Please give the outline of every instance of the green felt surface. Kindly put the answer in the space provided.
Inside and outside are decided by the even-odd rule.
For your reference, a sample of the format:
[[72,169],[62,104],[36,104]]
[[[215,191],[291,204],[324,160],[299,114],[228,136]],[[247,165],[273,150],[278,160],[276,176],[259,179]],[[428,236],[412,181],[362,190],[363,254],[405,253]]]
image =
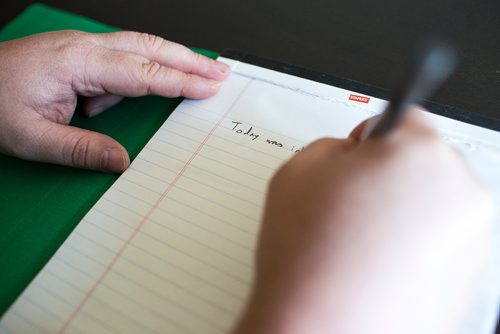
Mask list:
[[[46,164],[25,161],[0,154],[0,317],[53,254],[86,213],[118,176]],[[141,98],[127,99],[99,116],[89,119],[76,115],[72,121],[73,125],[104,133],[118,140],[128,151],[133,160],[154,133],[178,104],[181,99],[169,99],[150,96]],[[119,30],[89,19],[35,3],[27,9],[0,31],[0,42],[46,31],[73,29],[91,32],[109,32]],[[209,57],[216,57],[217,53],[196,49]]]

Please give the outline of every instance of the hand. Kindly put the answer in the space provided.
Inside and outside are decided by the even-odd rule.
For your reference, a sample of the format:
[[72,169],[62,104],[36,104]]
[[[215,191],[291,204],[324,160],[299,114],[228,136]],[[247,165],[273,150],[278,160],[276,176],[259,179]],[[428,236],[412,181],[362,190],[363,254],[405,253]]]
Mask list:
[[168,97],[184,96],[195,99],[206,98],[216,93],[221,81],[227,77],[230,71],[227,65],[194,53],[185,47],[152,35],[130,32],[120,32],[104,34],[92,34],[76,31],[61,31],[35,35],[16,40],[0,43],[0,152],[25,159],[54,163],[82,168],[115,172],[126,170],[130,162],[126,150],[115,140],[102,134],[68,126],[75,109],[78,95],[89,97],[83,109],[86,115],[92,117],[120,101],[123,96],[139,96],[153,94]]
[[324,139],[315,142],[294,157],[277,172],[270,185],[258,249],[256,281],[249,305],[235,332],[240,333],[344,333],[449,333],[461,314],[476,277],[488,253],[491,242],[494,205],[490,196],[479,184],[459,154],[447,146],[421,115],[414,112],[395,131],[384,138],[359,141],[363,125],[354,130],[348,140]]

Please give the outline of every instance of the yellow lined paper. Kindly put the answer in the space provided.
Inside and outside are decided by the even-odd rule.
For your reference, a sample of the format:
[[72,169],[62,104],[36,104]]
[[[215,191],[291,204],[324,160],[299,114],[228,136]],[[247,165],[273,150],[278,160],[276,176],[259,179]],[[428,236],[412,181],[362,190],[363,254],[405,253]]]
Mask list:
[[[275,170],[292,155],[312,140],[325,136],[344,137],[359,122],[383,109],[385,102],[372,97],[369,104],[348,100],[351,92],[226,59],[234,71],[217,96],[204,101],[184,101],[153,137],[129,168],[93,207],[45,267],[0,321],[0,333],[224,333],[229,331],[243,307],[252,281],[255,246],[267,183]],[[452,133],[468,134],[479,144],[497,145],[498,133],[432,115],[437,125],[461,146],[464,141]],[[486,170],[484,177],[498,183],[498,179]],[[472,160],[483,151],[472,153]],[[469,326],[476,326],[473,320]]]

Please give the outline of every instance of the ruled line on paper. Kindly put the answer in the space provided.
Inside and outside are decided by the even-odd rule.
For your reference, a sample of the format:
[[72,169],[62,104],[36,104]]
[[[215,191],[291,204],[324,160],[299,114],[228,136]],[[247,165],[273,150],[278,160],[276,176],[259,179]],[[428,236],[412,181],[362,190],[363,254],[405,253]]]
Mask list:
[[[174,246],[170,243],[165,242],[157,237],[151,234],[146,233],[141,231],[141,234],[154,241],[161,243],[166,248],[170,248],[175,251],[182,253],[187,256],[191,255],[187,254],[180,249]],[[241,261],[210,247],[200,243],[198,244],[205,247],[209,250],[218,253],[220,256],[225,257],[229,260],[234,261],[239,264],[245,267],[250,268],[249,264]],[[112,237],[117,239],[121,242],[127,241],[118,237],[114,234],[104,229],[95,223],[88,219],[84,220],[90,225],[108,234]],[[239,278],[232,275],[219,268],[219,272],[223,274],[227,275],[235,279],[239,280]],[[149,252],[142,248],[138,247],[137,248],[146,253],[148,253],[149,256],[156,257],[156,255]],[[106,249],[103,245],[97,243],[93,240],[90,239],[88,240]],[[168,230],[176,235],[179,235],[179,233],[173,229]],[[211,265],[198,259],[195,259],[205,265]],[[185,236],[181,236],[184,238],[193,241],[193,239]],[[85,236],[77,232],[77,235],[86,238]],[[160,257],[159,256],[158,259],[165,260]],[[108,249],[111,253],[113,251]],[[137,247],[134,244],[133,247]],[[211,266],[213,268],[217,267]],[[159,226],[159,224],[156,225]]]
[[[213,219],[221,222],[231,227],[249,235],[250,236],[255,236],[255,232],[247,229],[242,228],[242,227],[231,222],[227,220],[222,217],[215,216],[207,212],[181,201],[174,198],[169,199],[169,200],[191,210],[196,211],[208,218],[212,218]],[[142,214],[118,202],[112,200],[108,198],[103,198],[104,201],[108,201],[121,208],[132,213],[133,213],[139,217],[142,217]],[[116,187],[111,190],[114,191],[118,191],[125,195],[134,197],[126,192],[122,191],[117,187]],[[172,213],[162,208],[157,208],[158,211],[164,212],[168,214]],[[153,203],[145,202],[148,206]]]
[[[217,114],[212,110],[201,106],[197,103],[188,100],[185,104],[197,109],[201,110],[205,112]],[[285,138],[291,140],[298,140],[294,137],[290,136],[290,134],[287,134],[275,131],[270,129],[265,130],[269,132],[280,137],[281,138]],[[193,119],[197,119],[203,121],[208,121],[196,115],[194,115],[190,113],[185,110],[183,110],[179,112],[179,113],[187,116]],[[229,127],[225,127],[226,129]]]
[[[250,256],[248,256],[247,261],[242,261],[241,256],[235,257],[204,243],[204,242],[193,238],[191,235],[179,232],[179,229],[175,229],[167,226],[156,220],[150,219],[151,222],[160,227],[183,238],[191,241],[196,242],[205,247],[215,252],[219,253],[222,257],[227,257],[250,268],[251,266]],[[209,229],[203,228],[198,225],[187,220],[170,212],[164,211],[166,213],[178,219],[183,221],[183,223],[191,224],[197,228],[204,230],[208,234],[209,234],[213,237],[219,238],[223,240],[233,244],[241,249],[241,251],[244,251],[253,256],[253,249],[247,246],[237,243],[232,240],[215,233]],[[117,219],[106,214],[108,216],[112,219],[121,224],[129,228],[129,229],[133,229],[131,226]],[[161,241],[157,237],[144,231],[141,231],[142,234],[147,236],[155,240]],[[142,199],[129,194],[129,196],[134,197],[137,201],[142,201]],[[118,238],[122,241],[126,241],[117,236],[113,234],[114,237]],[[137,213],[132,210],[128,208],[124,208],[134,213]],[[91,223],[90,219],[85,220]],[[103,228],[99,226],[100,230]],[[115,189],[119,191],[119,189]],[[96,210],[98,212],[100,211]]]
[[[228,314],[235,315],[231,310],[227,309],[211,300],[204,298],[201,296],[197,295],[181,286],[178,283],[156,273],[138,263],[134,262],[129,259],[125,259],[125,261],[157,277],[161,280],[178,288],[194,298],[199,302],[205,303],[214,307]],[[208,322],[211,322],[204,315],[200,314],[193,310],[186,307],[172,299],[162,295],[164,301],[168,302],[172,305],[185,311],[188,311],[191,315]],[[115,270],[111,273],[114,275],[119,275],[123,279],[141,288],[154,294],[158,294],[158,291],[151,290],[142,284],[140,284],[125,275],[119,271]],[[110,252],[113,252],[101,244],[93,243],[97,246]],[[107,264],[96,261],[95,259],[89,258],[90,260],[100,264],[105,268]],[[72,249],[76,252],[80,253],[80,250],[70,247]],[[207,280],[199,279],[204,282],[210,284]],[[238,297],[231,295],[234,299],[239,299]],[[219,291],[226,293],[223,289]],[[80,235],[78,236],[85,238],[85,236]],[[218,288],[215,285],[214,288]]]
[[[239,258],[233,257],[214,248],[213,247],[198,241],[185,234],[180,234],[177,230],[163,226],[161,227],[167,230],[171,233],[191,242],[194,242],[201,246],[206,248],[207,251],[211,251],[219,255],[237,263],[248,268],[252,268],[248,262],[244,262]],[[141,231],[140,233],[150,239],[159,243],[163,244],[166,248],[170,248],[176,251],[183,252],[180,249],[151,234]],[[88,219],[83,221],[86,221],[90,225],[106,233],[112,237],[117,239],[122,242],[127,241],[117,236],[111,232],[103,228],[96,223]],[[162,225],[157,223],[155,226],[160,226]],[[209,263],[201,262],[204,264],[208,264]],[[225,273],[222,270],[221,273]],[[155,221],[150,221],[153,223]]]
[[[48,289],[47,286],[43,285],[38,282],[34,282],[34,286],[53,298],[66,304],[72,307],[76,307],[74,305],[58,293]],[[50,271],[51,270],[47,270],[46,273],[57,279],[62,282],[71,286],[71,288],[83,293],[85,292],[73,284],[71,284]],[[116,331],[108,325],[103,321],[94,317],[86,312],[85,316],[90,318],[96,322],[104,328],[105,328],[112,332]],[[42,306],[39,306],[39,309],[45,313],[50,314],[59,319],[63,320],[60,315],[58,315],[55,313]],[[96,300],[99,304],[104,304],[109,307],[113,306],[101,300]],[[29,301],[28,297],[25,299]],[[81,332],[80,330],[77,331]]]
[[[207,280],[202,277],[195,276],[181,267],[173,263],[165,263],[170,267],[183,273],[187,276],[190,276],[199,282],[205,284],[225,295],[230,297],[239,302],[243,299],[241,296],[234,295],[232,292],[222,288]],[[120,271],[118,270],[114,270],[112,275],[118,275],[121,279],[125,280],[141,289],[155,294],[163,300],[173,304],[177,307],[181,306],[172,299],[167,296],[161,291],[152,290],[143,284],[132,279]],[[156,277],[161,280],[168,283],[174,282],[170,280],[170,278],[162,276],[162,275],[153,271],[147,267],[141,264],[126,258],[124,260],[128,265],[136,267],[142,270],[152,276]],[[85,257],[90,261],[94,262],[104,268],[106,267],[106,263],[102,262],[90,257],[81,250],[70,245],[69,249]],[[92,240],[86,240],[103,250],[114,253],[112,250],[101,244],[97,243]],[[85,238],[80,233],[79,237]],[[150,256],[149,252],[145,252]],[[159,259],[160,262],[163,259]],[[60,261],[64,260],[58,259]],[[68,265],[72,265],[68,263]]]
[[[305,143],[291,136],[287,136],[275,131],[267,129],[259,128],[259,129],[273,135],[275,137],[284,138],[291,142],[295,142],[297,146],[305,145]],[[244,145],[240,143],[233,142],[231,143],[248,148],[267,155],[273,159],[280,159],[275,155],[269,154],[261,150],[258,150],[253,147]],[[179,111],[179,115],[187,116],[193,119],[199,120],[205,122],[210,122],[209,120],[193,115],[185,111]],[[173,117],[172,122],[175,124],[179,124],[192,129],[196,131],[204,131],[189,124],[177,121]],[[223,124],[221,127],[226,130],[231,130],[235,125],[227,126]],[[228,138],[223,136],[217,135],[214,136],[222,139],[226,139]],[[259,138],[255,140],[266,143],[266,140]],[[235,118],[231,121],[239,123]],[[229,143],[232,140],[228,139]],[[258,128],[254,125],[252,126]]]
[[[205,159],[210,161],[216,164],[221,165],[227,168],[233,169],[241,173],[249,175],[262,182],[266,182],[266,179],[263,177],[254,173],[249,172],[240,168],[235,167],[228,163],[223,162],[219,160],[208,157],[200,154],[198,157],[199,158]],[[176,146],[166,141],[161,141],[163,140],[155,139],[159,141],[160,141],[169,146],[172,146],[179,150],[185,151],[186,152],[190,152],[178,146]],[[150,147],[145,150],[149,150],[152,151],[161,155],[163,155],[163,153],[154,149]]]
[[[193,227],[201,230],[218,238],[219,238],[225,242],[233,244],[238,247],[251,253],[254,253],[254,249],[248,245],[243,244],[236,241],[222,234],[217,232],[218,230],[209,229],[202,225],[194,221],[188,220],[178,215],[173,212],[160,208],[157,209],[176,219],[181,221],[186,224],[192,225]],[[111,215],[103,211],[96,207],[93,211],[98,213],[114,221],[131,229],[134,227],[128,224],[124,221],[120,220],[114,216]],[[164,226],[159,220],[150,219],[151,222]],[[255,233],[250,235],[255,236]],[[135,213],[134,211],[130,210],[131,212]],[[232,227],[234,225],[227,225]]]
[[14,309],[10,311],[14,317],[16,317],[22,320],[23,321],[23,325],[26,324],[30,325],[28,326],[30,327],[37,330],[37,332],[49,333],[45,329],[40,327],[40,326],[33,322],[28,318],[22,314],[18,312],[16,312],[18,311]]
[[[105,288],[110,290],[121,297],[126,299],[134,303],[138,304],[139,307],[146,309],[157,317],[157,318],[166,320],[174,325],[186,330],[183,326],[170,317],[168,313],[159,311],[150,307],[146,304],[142,303],[138,300],[132,298],[127,294],[122,292],[110,285],[104,282],[103,285]],[[49,270],[46,272],[48,273],[61,282],[70,286],[74,289],[82,293],[82,295],[86,292],[76,285],[68,281],[64,278]],[[172,300],[167,298],[162,298],[163,301],[173,305],[185,311],[192,312],[192,310],[186,308]],[[72,270],[78,271],[82,275],[89,277],[89,279],[93,279],[87,273],[81,270],[70,263],[64,262],[64,265],[68,266]],[[150,293],[155,294],[156,292],[134,281],[130,282],[137,285],[142,289]],[[210,319],[199,318],[209,324],[211,324]],[[108,303],[107,306],[112,309],[116,307],[113,305]],[[86,314],[84,309],[81,314],[85,313],[88,317],[89,316],[96,319],[90,315]],[[101,302],[106,303],[98,298],[97,299]],[[99,319],[95,320],[99,322]]]
[[[255,162],[256,161],[250,159],[233,153],[215,146],[214,145],[206,144],[207,145],[205,146],[210,148],[229,155],[230,156],[243,160],[249,164],[264,168],[270,171],[274,171],[276,169],[272,166],[264,165],[263,163]],[[172,145],[169,141],[162,139],[157,137],[153,140],[157,140],[168,145]],[[243,172],[255,177],[262,179],[265,179],[263,178],[255,175],[251,173],[248,173],[248,171],[243,171]],[[180,137],[187,138],[186,136],[183,136],[172,131],[170,131],[170,134],[172,134],[176,135]],[[215,160],[206,157],[203,155],[199,155],[210,160]],[[180,150],[188,151],[184,148],[176,147],[182,149]],[[218,164],[219,163],[221,162],[217,160]]]
[[[264,155],[268,158],[272,159],[279,163],[283,160],[275,155],[271,154],[270,153],[257,148],[255,146],[242,144],[243,143],[232,140],[227,136],[223,136],[214,134],[212,138],[217,138],[222,140],[232,145],[237,145],[240,149],[242,148],[247,151],[250,151]],[[189,129],[202,132],[203,130],[192,126],[186,123],[180,122],[172,119],[172,120],[169,119],[170,123],[177,124]],[[299,145],[304,143],[297,139],[294,139]],[[167,131],[170,133],[178,134],[170,129]],[[166,132],[167,130],[161,128],[159,131],[162,132]],[[213,144],[209,146],[215,147]]]
[[111,269],[135,237],[139,231],[146,222],[148,218],[165,197],[173,188],[182,175],[196,156],[201,150],[210,137],[212,135],[223,120],[231,111],[235,104],[251,83],[251,79],[233,102],[229,109],[227,111],[214,126],[186,163],[174,180],[168,186],[154,205],[147,213],[134,231],[116,254],[98,279],[86,294],[84,299],[80,303],[64,324],[59,333],[63,333],[72,321],[77,315],[99,285],[101,281],[105,278]]
[[[243,202],[245,202],[253,206],[258,209],[262,209],[262,205],[245,198],[241,197],[238,195],[227,191],[218,187],[214,186],[199,179],[184,175],[184,178],[202,186],[207,187],[216,191],[236,198]],[[153,178],[160,182],[166,182],[161,179],[151,175],[147,174],[140,170],[136,168],[131,168],[132,172],[139,173],[149,178]],[[174,170],[163,166],[163,169],[171,172],[175,172]],[[143,186],[152,191],[156,192],[155,190],[145,186]],[[132,182],[132,179],[124,178],[129,181]],[[144,160],[150,162],[152,161]]]
[[[232,145],[237,145],[240,149],[242,148],[247,151],[252,151],[264,155],[270,159],[274,160],[280,163],[283,161],[276,156],[266,152],[255,148],[255,146],[245,145],[239,142],[234,141],[227,137],[222,136],[214,134],[213,137],[219,138]],[[191,138],[176,132],[169,128],[169,135],[173,134],[187,140],[196,141]],[[175,121],[172,120],[172,123],[178,124],[183,126],[195,130],[202,131],[198,129],[187,124]],[[223,152],[229,153],[229,151],[226,151],[214,145],[206,144],[206,146],[212,148],[217,149]],[[263,167],[267,167],[273,169],[273,166],[262,165]],[[165,131],[164,129],[160,129],[160,131]],[[300,140],[295,140],[298,142]]]
[[[142,290],[146,291],[167,302],[171,305],[175,307],[189,312],[190,315],[208,322],[209,320],[205,315],[197,313],[197,312],[178,302],[174,299],[170,298],[164,294],[158,292],[150,289],[144,285],[132,279],[120,271],[115,270],[111,273],[114,275],[118,275],[121,279],[125,280],[134,285],[138,287]],[[231,310],[224,309],[221,305],[214,304],[213,301],[207,300],[199,296],[195,295],[191,292],[187,290],[183,290],[189,294],[199,302],[208,304],[213,306],[227,314],[232,314]],[[152,272],[147,268],[132,261],[128,260],[126,261],[136,266],[142,270],[149,271],[153,276],[157,276],[159,279],[172,285],[178,287],[177,283],[158,275],[157,273]],[[89,259],[98,263],[103,267],[107,265],[94,259]],[[70,247],[76,252],[80,252],[80,250]],[[200,279],[200,281],[206,282],[206,280]],[[238,297],[233,296],[234,298]],[[109,287],[109,285],[105,285]]]
[[[177,186],[177,189],[187,193],[196,198],[199,198],[213,204],[213,205],[218,206],[226,210],[231,211],[246,218],[254,222],[257,217],[253,217],[246,214],[236,209],[230,207],[226,205],[221,204],[207,197],[200,195],[195,192],[189,190],[188,188]],[[136,186],[144,189],[158,195],[161,195],[161,193],[154,190],[125,177],[124,176],[123,180],[130,183],[134,184]],[[260,208],[260,206],[256,204],[249,202],[245,200],[240,201],[246,202],[251,205],[255,207]],[[228,193],[217,190],[219,193]]]
[[[198,169],[212,176],[215,176],[223,180],[233,183],[238,186],[245,187],[248,189],[255,191],[257,193],[263,194],[264,192],[250,186],[246,185],[222,175],[218,174],[218,173],[196,165],[192,164],[191,167],[194,168]],[[160,164],[158,164],[153,161],[155,159],[149,160],[143,157],[138,157],[135,159],[141,160],[156,166],[164,170],[169,170],[169,169]],[[181,160],[171,156],[167,154],[162,154],[165,156],[172,159],[180,162]],[[149,150],[153,152],[155,151],[151,150]]]

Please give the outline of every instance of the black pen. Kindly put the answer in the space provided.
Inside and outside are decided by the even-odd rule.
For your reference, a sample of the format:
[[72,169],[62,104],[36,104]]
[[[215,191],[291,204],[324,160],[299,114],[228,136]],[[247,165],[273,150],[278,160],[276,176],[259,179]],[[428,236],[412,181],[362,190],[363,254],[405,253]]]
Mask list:
[[457,57],[454,48],[443,42],[435,42],[429,44],[423,48],[418,53],[398,86],[394,89],[392,97],[389,104],[381,115],[372,119],[367,125],[364,130],[361,137],[363,139],[383,136],[389,132],[396,126],[410,106],[420,100],[429,98],[447,78],[451,75],[457,64]]

